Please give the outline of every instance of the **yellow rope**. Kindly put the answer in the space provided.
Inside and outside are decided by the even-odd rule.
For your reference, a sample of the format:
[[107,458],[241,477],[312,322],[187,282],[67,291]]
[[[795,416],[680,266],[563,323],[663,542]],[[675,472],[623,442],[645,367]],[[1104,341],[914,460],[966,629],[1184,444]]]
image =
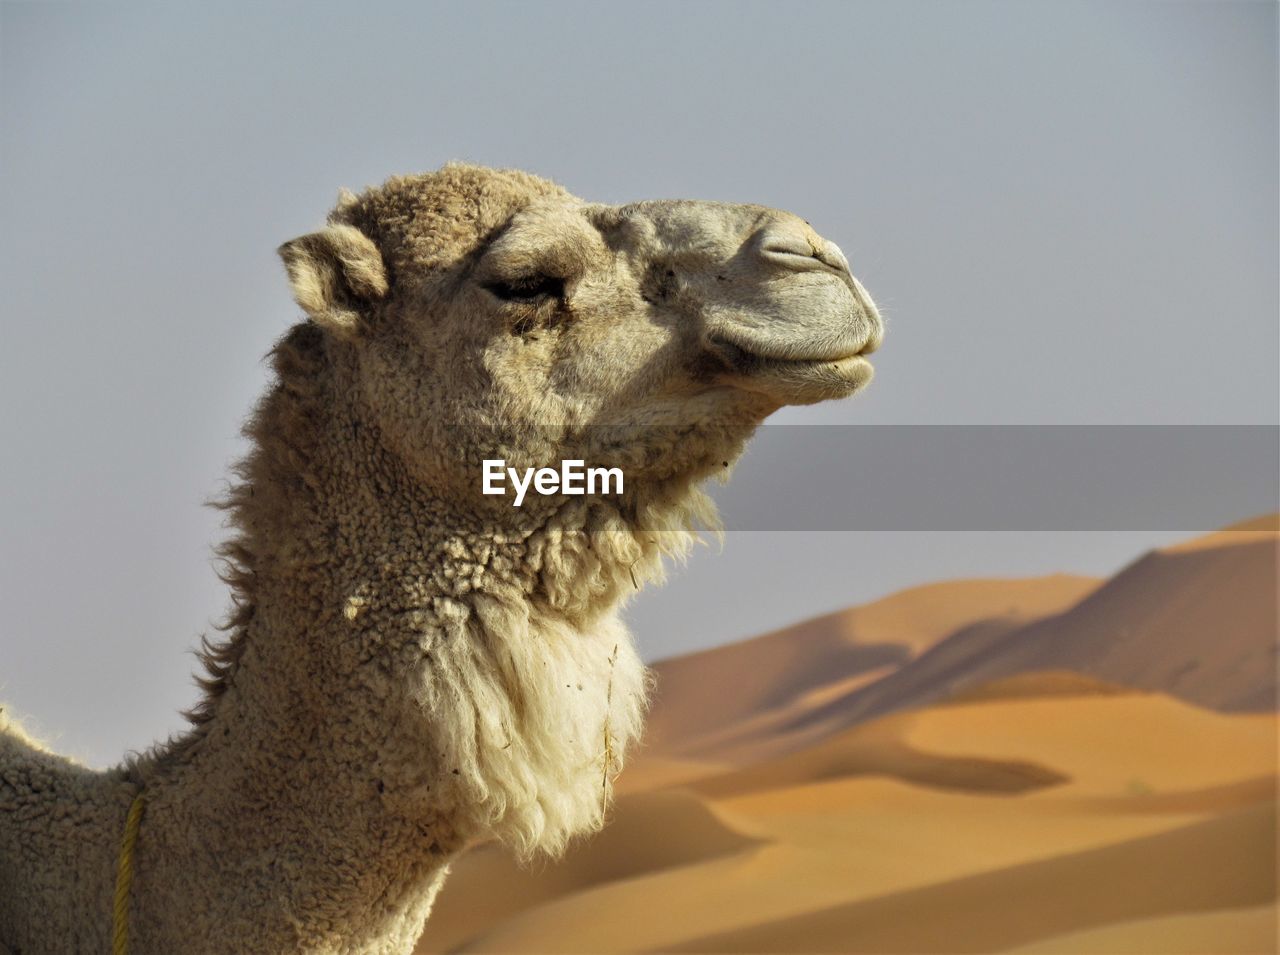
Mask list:
[[113,907],[112,955],[128,955],[128,914],[133,872],[133,855],[144,807],[144,796],[140,792],[134,797],[128,813],[119,854]]

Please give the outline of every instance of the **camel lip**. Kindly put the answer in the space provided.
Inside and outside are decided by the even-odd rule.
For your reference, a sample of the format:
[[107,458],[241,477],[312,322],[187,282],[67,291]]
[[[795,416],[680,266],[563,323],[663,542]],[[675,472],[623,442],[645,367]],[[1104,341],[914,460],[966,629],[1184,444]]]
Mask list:
[[820,356],[800,358],[772,355],[753,350],[722,335],[711,335],[707,341],[707,346],[735,371],[741,374],[747,374],[786,369],[802,369],[806,367],[840,364],[855,359],[863,359],[875,349],[870,341],[854,349]]

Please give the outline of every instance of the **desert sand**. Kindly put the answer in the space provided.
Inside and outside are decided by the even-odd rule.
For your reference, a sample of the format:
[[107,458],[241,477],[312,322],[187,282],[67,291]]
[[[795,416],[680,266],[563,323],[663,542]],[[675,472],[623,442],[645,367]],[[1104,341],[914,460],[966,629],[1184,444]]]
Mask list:
[[458,860],[418,951],[585,952],[645,951],[774,952],[1267,953],[1276,951],[1276,532],[1250,525],[1145,556],[1106,582],[1066,576],[1016,581],[962,581],[926,586],[752,640],[659,664],[660,690],[649,744],[619,780],[621,796],[605,831],[572,847],[564,859],[522,869],[492,847],[480,847]]

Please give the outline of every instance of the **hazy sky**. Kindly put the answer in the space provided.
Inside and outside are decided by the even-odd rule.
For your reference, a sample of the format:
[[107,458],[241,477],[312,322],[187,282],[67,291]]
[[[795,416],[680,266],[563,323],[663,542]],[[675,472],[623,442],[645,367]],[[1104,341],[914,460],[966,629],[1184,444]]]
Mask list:
[[[239,451],[237,425],[266,381],[260,357],[296,315],[273,248],[321,223],[338,190],[460,159],[532,169],[595,201],[677,197],[755,202],[795,210],[841,246],[889,320],[873,388],[852,402],[782,412],[782,424],[1278,424],[1277,6],[1261,3],[590,3],[128,5],[0,2],[0,196],[4,347],[0,349],[0,599],[0,696],[63,749],[99,764],[180,726],[176,711],[192,702],[190,649],[225,599],[208,563],[220,518],[203,507]],[[889,533],[731,532],[722,555],[702,554],[666,588],[640,596],[630,616],[649,657],[721,642],[937,577],[1073,570],[1106,574],[1147,546],[1182,536],[1178,530],[944,533],[919,529]]]

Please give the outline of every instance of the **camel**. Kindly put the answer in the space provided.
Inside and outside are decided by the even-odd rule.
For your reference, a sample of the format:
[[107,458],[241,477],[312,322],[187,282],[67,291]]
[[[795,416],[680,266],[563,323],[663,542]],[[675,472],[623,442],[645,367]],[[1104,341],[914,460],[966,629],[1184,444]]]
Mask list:
[[[109,951],[116,875],[127,813],[144,796],[127,900],[127,945],[132,953],[408,953],[415,947],[452,858],[478,840],[498,840],[522,857],[555,852],[604,823],[612,781],[641,730],[650,678],[618,613],[625,599],[717,522],[703,483],[727,473],[757,426],[780,407],[846,397],[867,384],[884,325],[841,251],[796,215],[759,206],[690,201],[595,205],[531,174],[452,163],[430,174],[394,177],[357,195],[344,191],[324,227],[279,248],[303,319],[273,347],[274,380],[244,427],[251,447],[224,502],[233,536],[220,550],[233,605],[221,639],[204,641],[202,691],[188,730],[101,773],[47,751],[0,714],[0,942],[14,953]],[[521,472],[570,459],[623,472],[623,493],[498,495],[481,493],[483,462],[499,460]]]

